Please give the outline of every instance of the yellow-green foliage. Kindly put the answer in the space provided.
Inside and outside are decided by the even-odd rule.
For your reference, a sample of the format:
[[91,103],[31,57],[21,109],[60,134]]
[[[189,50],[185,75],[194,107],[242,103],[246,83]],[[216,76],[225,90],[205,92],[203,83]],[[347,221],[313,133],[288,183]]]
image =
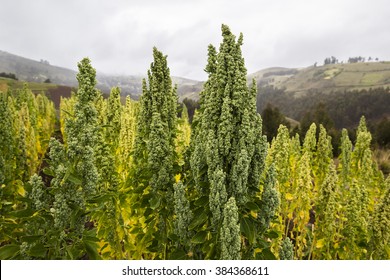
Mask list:
[[[2,106],[6,106],[2,110],[0,121],[3,127],[3,135],[0,140],[3,147],[2,158],[7,159],[6,166],[2,168],[5,172],[9,172],[9,179],[13,180],[17,179],[26,180],[36,172],[42,161],[47,148],[49,139],[54,131],[55,123],[56,119],[54,105],[47,97],[41,94],[34,95],[26,85],[21,89],[4,93],[0,92]],[[5,141],[12,141],[8,143]]]
[[65,130],[65,122],[67,118],[75,116],[74,115],[74,106],[76,102],[75,94],[73,93],[71,97],[69,98],[65,98],[61,97],[60,102],[60,130],[63,137],[63,140],[66,146],[67,143],[67,136]]
[[38,109],[39,114],[38,115],[37,125],[38,133],[38,140],[40,144],[38,151],[38,154],[41,159],[43,157],[48,146],[48,142],[47,139],[49,139],[53,133],[55,129],[56,116],[54,106],[52,102],[44,95],[38,94],[36,98]]
[[37,138],[36,131],[33,126],[30,119],[30,111],[27,104],[23,104],[20,109],[19,114],[19,125],[20,129],[19,134],[19,141],[24,141],[25,148],[26,152],[26,165],[28,168],[26,174],[26,179],[33,174],[39,164],[38,159],[38,150],[40,147],[39,142]]
[[294,245],[294,259],[352,259],[387,258],[388,244],[380,239],[387,240],[388,229],[385,205],[386,198],[383,177],[373,160],[370,148],[371,135],[366,127],[363,117],[357,131],[357,139],[353,149],[345,129],[342,134],[340,160],[338,169],[332,159],[331,140],[324,127],[320,126],[319,138],[317,143],[315,132],[315,125],[311,125],[301,148],[298,138],[289,139],[287,130],[283,127],[279,127],[279,133],[272,143],[266,164],[274,163],[277,171],[277,178],[281,195],[281,204],[279,216],[279,222],[274,224],[274,228],[280,228],[286,237],[290,237]]
[[117,155],[119,163],[118,166],[118,172],[121,178],[125,180],[132,166],[133,160],[132,156],[132,152],[134,147],[136,131],[137,121],[138,108],[138,104],[134,101],[127,95],[125,105],[124,105],[121,117],[121,122]]
[[[23,216],[15,216],[15,211],[20,210],[31,211],[25,208],[28,203],[28,198],[31,194],[29,179],[35,173],[39,172],[41,165],[48,146],[49,140],[54,130],[56,118],[54,106],[52,102],[48,100],[46,96],[38,94],[36,97],[25,85],[21,90],[11,90],[6,93],[0,92],[0,195],[1,199],[0,214],[0,225],[1,231],[0,240],[0,244],[13,247],[12,254],[18,258],[23,258],[20,254],[22,247],[11,243],[15,241],[18,236],[24,235],[28,235],[29,224],[24,222],[24,218],[33,214],[35,212],[29,212]],[[33,189],[33,196],[35,191],[36,205],[40,205],[39,200],[41,196]],[[0,246],[0,250],[4,248]]]
[[315,243],[313,247],[313,254],[312,252],[313,259],[330,259],[328,260],[336,259],[334,248],[337,248],[340,240],[340,233],[339,233],[341,225],[340,216],[340,204],[337,202],[340,200],[340,196],[338,182],[338,177],[333,162],[329,162],[328,166],[329,166],[319,190],[319,194],[316,206],[316,224],[314,232],[315,239]]
[[290,140],[288,128],[283,125],[281,125],[278,130],[277,136],[272,142],[271,147],[268,153],[266,161],[267,166],[269,166],[273,163],[275,167],[278,179],[281,189],[285,190],[284,185],[289,184],[290,172]]
[[384,184],[385,191],[379,202],[376,206],[372,222],[372,247],[373,251],[372,256],[375,259],[390,259],[390,177],[388,177]]
[[[302,145],[298,136],[290,138],[288,129],[281,125],[270,146],[257,144],[266,150],[258,152],[265,164],[260,183],[253,193],[252,201],[244,200],[238,203],[228,190],[240,197],[240,193],[232,192],[232,186],[226,184],[227,176],[218,165],[215,172],[208,174],[201,162],[193,161],[197,166],[199,179],[210,176],[210,193],[206,196],[198,190],[206,187],[200,179],[197,191],[188,181],[194,176],[185,164],[191,152],[190,137],[191,131],[185,107],[181,118],[175,124],[175,135],[170,145],[176,155],[172,157],[175,175],[171,180],[172,191],[157,190],[158,196],[154,195],[149,186],[151,175],[148,170],[141,170],[137,181],[133,180],[136,171],[134,152],[139,112],[137,103],[128,97],[124,106],[120,102],[120,90],[114,88],[109,99],[104,99],[91,88],[84,89],[91,97],[73,95],[70,99],[61,99],[60,123],[65,145],[52,138],[50,146],[50,167],[48,173],[52,178],[49,183],[34,173],[38,172],[55,127],[55,113],[53,104],[43,95],[35,95],[25,86],[16,92],[0,93],[0,179],[2,200],[6,202],[0,210],[0,221],[4,234],[0,240],[9,247],[0,247],[0,253],[13,248],[8,258],[71,258],[81,255],[84,249],[90,258],[116,259],[141,258],[210,258],[237,259],[241,258],[322,259],[390,259],[389,178],[385,180],[374,161],[370,147],[371,135],[367,129],[363,117],[357,130],[357,138],[354,144],[349,140],[346,130],[342,132],[340,156],[337,167],[332,159],[331,140],[323,126],[319,127],[318,142],[314,123],[309,129]],[[79,151],[71,153],[80,142],[75,137],[82,129],[74,130],[75,124],[88,129],[85,135],[95,136],[94,145],[87,148],[96,156],[88,165],[95,167],[94,176],[95,192],[81,196],[81,182],[87,178],[77,169]],[[225,145],[218,154],[213,148],[226,142],[228,132],[221,128],[219,143],[213,140],[214,135],[211,130],[204,136],[208,144],[198,151],[199,160],[206,160],[211,164],[227,151]],[[36,242],[28,243],[13,237],[17,231],[18,236],[42,234],[41,254],[37,256],[34,250]],[[95,108],[93,122],[85,125],[76,120],[86,119],[79,109],[88,114],[90,105]],[[238,169],[246,163],[241,159],[229,180],[240,177],[247,169]],[[222,107],[223,123],[229,119],[229,102],[227,98]],[[155,123],[154,141],[158,142],[158,133],[163,133],[163,125]],[[22,218],[14,216],[15,210],[29,211],[27,216]],[[137,158],[139,166],[154,165],[158,162],[142,162],[142,158]],[[244,109],[242,124],[250,126]],[[242,180],[234,183],[244,190],[246,182]],[[53,236],[60,236],[60,241],[54,244],[50,241]],[[157,220],[154,211],[165,212]],[[194,129],[202,129],[211,123],[204,123]],[[265,234],[268,239],[260,239],[255,234]],[[94,229],[83,230],[89,222]],[[247,152],[243,148],[241,155],[245,160]],[[149,141],[138,143],[148,148]],[[70,218],[79,219],[77,227]],[[217,199],[225,201],[217,207]],[[18,202],[22,197],[27,204]],[[38,213],[51,213],[48,217]],[[156,246],[155,237],[161,242]],[[69,251],[64,251],[64,246],[68,246]],[[79,97],[85,106],[81,107]],[[78,211],[71,210],[77,205]]]
[[294,225],[292,233],[297,235],[295,239],[296,241],[295,247],[296,257],[299,259],[303,259],[308,249],[309,244],[308,243],[306,226],[308,225],[309,219],[309,212],[311,208],[311,201],[313,197],[313,188],[312,179],[310,171],[310,161],[308,152],[304,152],[299,162],[297,176],[296,180],[294,183],[295,187],[295,191],[293,195],[294,199],[295,199],[294,204],[294,211],[292,214],[292,219],[290,222]]
[[181,118],[178,120],[178,124],[177,135],[175,141],[176,148],[176,152],[178,156],[178,162],[180,166],[184,165],[184,154],[189,146],[190,142],[191,131],[191,127],[189,123],[188,116],[188,112],[186,107],[184,103],[183,106],[183,110]]

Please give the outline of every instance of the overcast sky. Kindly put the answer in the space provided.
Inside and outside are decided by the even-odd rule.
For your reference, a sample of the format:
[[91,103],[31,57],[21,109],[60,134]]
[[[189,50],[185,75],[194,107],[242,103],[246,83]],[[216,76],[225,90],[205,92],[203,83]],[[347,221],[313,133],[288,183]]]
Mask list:
[[171,75],[201,80],[207,79],[203,70],[207,59],[207,46],[211,43],[218,47],[221,40],[221,24],[226,23],[237,36],[241,31],[244,35],[243,53],[249,73],[272,66],[303,67],[311,65],[315,62],[322,64],[325,57],[334,55],[340,60],[344,60],[351,56],[378,57],[382,60],[390,60],[390,3],[386,0],[241,0],[232,1],[212,0],[101,0],[0,0],[0,50],[37,60],[46,59],[53,65],[62,66],[76,70],[78,61],[87,56],[91,58],[93,66],[101,73],[114,74],[145,74],[152,60],[152,49],[154,45],[168,56],[168,64],[171,70]]

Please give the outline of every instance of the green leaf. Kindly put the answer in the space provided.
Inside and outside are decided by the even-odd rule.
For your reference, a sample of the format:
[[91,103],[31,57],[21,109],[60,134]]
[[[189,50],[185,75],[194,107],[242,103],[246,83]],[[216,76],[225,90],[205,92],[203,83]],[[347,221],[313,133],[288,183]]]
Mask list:
[[69,181],[75,184],[76,185],[82,185],[82,181],[81,177],[78,176],[73,173],[70,173],[67,179]]
[[71,260],[75,259],[74,258],[73,254],[70,247],[69,246],[65,246],[65,248]]
[[276,256],[273,254],[269,248],[265,249],[261,252],[261,254],[263,258],[261,259],[268,260],[276,260]]
[[150,206],[151,209],[153,210],[157,209],[160,205],[161,201],[161,198],[159,196],[155,196],[153,197],[149,200]]
[[97,250],[98,246],[98,244],[94,242],[88,240],[84,240],[84,245],[87,253],[89,257],[89,259],[96,260],[101,259],[101,258]]
[[9,215],[9,216],[13,217],[22,218],[30,217],[34,214],[34,210],[33,210],[30,208],[26,209],[17,211],[10,212]]
[[[96,236],[94,233],[85,233],[89,231],[84,231],[85,236],[84,236],[83,240],[85,241],[98,243],[99,241],[100,243],[100,239],[96,237]],[[90,231],[92,232],[92,230]],[[89,234],[91,235],[88,235]]]
[[73,259],[78,259],[82,257],[84,255],[85,251],[83,250],[81,250],[80,246],[75,246],[73,243],[73,245],[66,249],[68,253],[72,260]]
[[194,214],[194,217],[192,221],[188,227],[189,230],[192,230],[199,226],[203,225],[207,220],[208,218],[207,214],[204,211],[199,215]]
[[240,225],[241,225],[241,231],[251,244],[253,244],[255,239],[256,233],[256,229],[253,222],[250,218],[246,217],[242,217]]
[[25,242],[31,243],[36,241],[40,239],[43,236],[41,235],[32,235],[28,236],[25,236],[21,237],[21,240]]
[[207,238],[207,233],[209,232],[205,231],[201,231],[199,232],[191,239],[191,243],[197,244],[201,244],[205,242]]
[[10,244],[8,245],[7,245],[0,247],[0,260],[4,260],[13,258],[20,250],[20,246],[15,244]]
[[275,239],[279,237],[279,233],[276,231],[272,230],[270,231],[269,231],[265,233],[264,232],[264,237],[270,238],[271,239]]
[[112,125],[108,124],[104,125],[99,126],[102,128],[109,128],[114,127]]
[[257,243],[259,245],[257,246],[260,250],[261,249],[269,248],[271,244],[271,243],[263,239],[259,239]]
[[252,211],[258,212],[259,210],[260,212],[260,209],[258,205],[255,203],[250,201],[248,202],[247,202],[245,206],[246,206],[246,208]]
[[168,237],[168,239],[174,242],[179,241],[180,237],[175,234],[170,234]]
[[130,232],[132,234],[138,234],[140,232],[144,232],[141,230],[143,229],[137,226],[133,228]]
[[46,255],[47,249],[42,245],[44,244],[37,244],[30,249],[29,254],[30,256],[35,257],[39,257],[44,258]]
[[150,208],[148,207],[145,211],[144,213],[144,217],[147,218],[152,214],[153,214],[156,212],[154,211]]
[[159,244],[158,246],[158,241],[156,240],[154,240],[150,243],[152,244],[148,246],[147,249],[150,252],[154,252],[156,253],[160,251]]
[[88,200],[89,203],[102,203],[110,200],[111,195],[107,194],[103,194],[105,195],[98,195],[89,199]]
[[181,250],[179,249],[175,251],[170,254],[169,257],[170,260],[183,260],[187,259],[187,256],[184,250]]
[[140,185],[134,188],[133,193],[139,193],[139,194],[144,192],[145,188],[145,186],[141,184]]
[[55,172],[51,169],[47,167],[46,166],[43,170],[43,172],[46,176],[47,175],[51,177],[54,177],[55,176]]
[[156,231],[153,236],[153,238],[161,243],[164,243],[162,244],[166,243],[167,239],[166,235],[164,233],[163,235],[161,231]]
[[205,206],[209,201],[209,197],[207,196],[203,196],[201,197],[193,203],[195,204],[195,205],[200,207],[201,206]]
[[[25,202],[28,203],[32,203],[33,201],[32,199],[25,197],[17,196],[19,197],[15,197],[14,200],[15,201]],[[31,187],[29,188],[30,187],[25,187],[25,189],[27,192],[31,192]],[[1,205],[0,208],[1,210]]]
[[203,250],[207,253],[205,257],[205,260],[214,260],[216,257],[216,243],[212,242],[208,242],[207,246],[203,246]]
[[81,210],[76,208],[77,209],[72,208],[75,210],[71,212],[70,219],[70,227],[73,228],[74,228],[77,223],[78,222],[80,218],[82,213]]

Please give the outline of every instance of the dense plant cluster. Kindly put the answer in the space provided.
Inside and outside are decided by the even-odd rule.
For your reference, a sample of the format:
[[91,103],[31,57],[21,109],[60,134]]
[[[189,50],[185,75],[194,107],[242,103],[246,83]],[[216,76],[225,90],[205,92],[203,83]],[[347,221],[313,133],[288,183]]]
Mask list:
[[96,73],[87,57],[78,64],[78,90],[69,98],[61,99],[59,120],[55,131],[56,118],[53,104],[43,95],[34,96],[28,88],[0,94],[0,259],[283,259],[390,259],[390,222],[390,179],[386,180],[373,161],[370,148],[371,136],[362,117],[358,128],[356,141],[351,142],[345,129],[342,133],[339,158],[333,158],[332,140],[324,126],[311,124],[302,140],[298,134],[292,137],[287,127],[282,124],[275,132],[270,145],[262,134],[262,119],[256,111],[256,84],[247,87],[245,66],[241,51],[243,36],[235,37],[227,26],[222,25],[222,41],[218,49],[209,45],[206,71],[209,77],[201,93],[200,106],[190,127],[186,105],[179,107],[176,89],[172,82],[166,56],[157,49],[153,48],[153,61],[143,83],[143,93],[139,103],[129,99],[121,100],[120,88],[113,88],[106,100],[96,88]]

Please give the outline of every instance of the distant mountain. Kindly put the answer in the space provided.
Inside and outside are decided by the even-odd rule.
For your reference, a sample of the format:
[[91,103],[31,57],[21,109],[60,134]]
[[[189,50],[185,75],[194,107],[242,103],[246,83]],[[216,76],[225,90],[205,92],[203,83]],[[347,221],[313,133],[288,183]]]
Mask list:
[[[0,51],[0,73],[3,72],[16,74],[19,80],[41,83],[48,79],[55,84],[73,87],[77,87],[78,84],[76,78],[77,72],[66,68],[51,65],[46,61],[37,61],[8,53],[9,52]],[[138,98],[142,92],[142,76],[118,76],[101,74],[97,73],[97,88],[101,90],[105,93],[109,93],[110,89],[115,86],[119,86],[122,91],[122,95],[130,95],[134,98]],[[202,90],[203,82],[177,77],[173,77],[173,82],[178,85],[178,92],[180,99],[196,95],[196,94]]]

